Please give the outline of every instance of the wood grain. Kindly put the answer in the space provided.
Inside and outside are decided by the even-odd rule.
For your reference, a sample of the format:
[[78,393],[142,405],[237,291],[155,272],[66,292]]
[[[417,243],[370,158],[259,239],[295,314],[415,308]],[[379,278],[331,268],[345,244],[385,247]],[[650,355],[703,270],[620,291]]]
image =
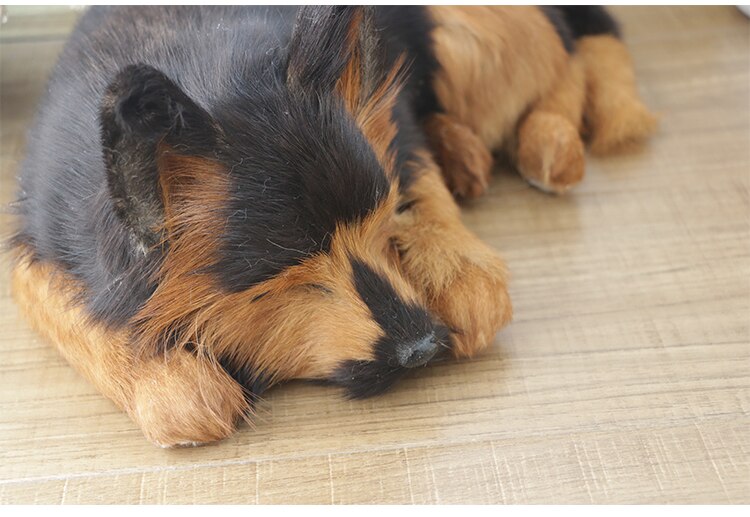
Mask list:
[[[633,53],[643,97],[661,116],[661,132],[640,151],[606,159],[589,159],[586,180],[570,196],[555,198],[528,187],[508,170],[499,170],[488,195],[464,208],[466,224],[503,253],[511,269],[516,321],[499,335],[491,351],[479,359],[424,368],[382,398],[346,402],[335,389],[296,382],[269,392],[254,430],[247,426],[226,442],[204,448],[164,451],[149,445],[128,418],[94,390],[24,324],[9,297],[6,256],[0,264],[0,503],[461,503],[632,503],[637,502],[750,503],[750,194],[750,23],[732,7],[616,8]],[[0,204],[11,201],[25,133],[44,82],[75,16],[52,13],[35,22],[31,14],[0,28]],[[0,234],[8,234],[13,220],[0,214]]]

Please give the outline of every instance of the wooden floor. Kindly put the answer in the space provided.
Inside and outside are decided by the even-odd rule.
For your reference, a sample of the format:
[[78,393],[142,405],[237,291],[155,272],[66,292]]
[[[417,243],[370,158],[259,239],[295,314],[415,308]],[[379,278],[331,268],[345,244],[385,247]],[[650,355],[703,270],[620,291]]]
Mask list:
[[[0,502],[87,503],[91,502],[346,503],[750,502],[750,93],[750,23],[732,7],[710,8],[618,8],[646,102],[663,116],[660,134],[643,151],[604,160],[589,160],[586,181],[568,197],[553,198],[528,187],[513,174],[500,170],[488,196],[465,208],[466,223],[505,255],[511,269],[516,321],[499,334],[492,350],[477,360],[425,368],[381,398],[360,402],[344,401],[336,389],[297,383],[270,391],[255,430],[246,426],[224,443],[197,449],[161,450],[147,443],[132,422],[79,376],[21,320],[8,294],[7,258],[3,258],[0,279]],[[12,200],[15,172],[35,102],[74,17],[12,15],[0,31],[1,139],[0,203]],[[0,232],[8,234],[12,219],[1,214]]]

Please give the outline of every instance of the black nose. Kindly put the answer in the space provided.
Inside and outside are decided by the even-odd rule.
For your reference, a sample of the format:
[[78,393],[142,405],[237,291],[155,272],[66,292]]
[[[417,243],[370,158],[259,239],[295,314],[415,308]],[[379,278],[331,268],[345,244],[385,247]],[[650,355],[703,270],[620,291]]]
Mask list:
[[411,368],[421,366],[425,364],[434,357],[438,350],[439,346],[433,333],[426,337],[416,341],[402,344],[396,349],[396,357],[400,366]]

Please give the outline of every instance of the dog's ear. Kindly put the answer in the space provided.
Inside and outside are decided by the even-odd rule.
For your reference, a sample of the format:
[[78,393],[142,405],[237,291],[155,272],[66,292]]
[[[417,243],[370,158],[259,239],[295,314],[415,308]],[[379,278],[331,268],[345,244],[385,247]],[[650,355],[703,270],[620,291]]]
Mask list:
[[115,211],[141,244],[147,248],[161,241],[168,193],[163,188],[161,158],[164,153],[177,153],[195,156],[207,156],[215,151],[217,144],[217,129],[209,114],[188,97],[177,85],[161,72],[148,65],[132,65],[121,70],[107,88],[100,107],[100,123],[107,184]]
[[287,72],[287,83],[292,90],[333,90],[341,79],[367,94],[372,93],[389,72],[385,68],[385,56],[376,27],[374,8],[351,6],[304,6],[299,9],[290,42]]
[[359,9],[351,6],[302,6],[298,10],[289,46],[286,80],[290,89],[295,92],[324,91],[333,89],[344,68],[350,53],[350,45],[351,31]]
[[384,45],[380,38],[376,24],[374,7],[361,7],[355,14],[349,33],[349,55],[343,70],[336,84],[336,88],[347,109],[353,116],[357,124],[381,162],[389,169],[392,164],[393,153],[391,147],[398,130],[393,121],[393,111],[404,77],[405,68],[402,54],[394,63],[388,63]]
[[292,91],[304,93],[327,92],[335,91],[342,98],[347,109],[351,114],[381,160],[386,160],[389,147],[396,134],[396,128],[392,122],[392,111],[403,77],[403,58],[397,59],[395,63],[389,63],[376,24],[375,9],[371,7],[331,6],[301,7],[298,13],[290,44],[287,72],[287,84]]

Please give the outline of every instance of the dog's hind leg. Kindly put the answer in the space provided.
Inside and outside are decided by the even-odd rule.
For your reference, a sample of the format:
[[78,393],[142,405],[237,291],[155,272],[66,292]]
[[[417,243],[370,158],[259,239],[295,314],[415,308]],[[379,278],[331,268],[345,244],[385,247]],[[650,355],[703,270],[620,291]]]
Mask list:
[[415,175],[405,195],[409,208],[396,216],[397,230],[396,239],[400,254],[400,267],[410,284],[419,291],[432,313],[451,329],[453,334],[453,354],[458,357],[470,357],[491,344],[496,332],[511,320],[512,309],[507,290],[507,272],[504,262],[496,253],[463,225],[458,207],[444,183],[437,165],[425,153],[419,160],[423,166]]
[[516,148],[510,152],[515,159],[519,171],[526,180],[543,190],[560,193],[565,191],[583,179],[585,166],[584,147],[580,134],[585,95],[584,72],[582,64],[578,56],[572,55],[561,73],[555,86],[533,106],[531,110],[521,121],[516,138]]
[[[507,151],[516,157],[522,172],[530,181],[548,190],[562,190],[579,180],[583,170],[583,149],[578,131],[584,96],[582,64],[571,58],[556,30],[542,10],[530,7],[481,7],[475,8],[436,6],[429,8],[436,25],[433,35],[435,54],[440,66],[432,82],[436,96],[446,115],[465,126],[490,151]],[[451,142],[435,145],[434,131],[428,125],[427,132],[449,184],[461,167],[447,167],[441,153]],[[472,187],[476,191],[482,192],[484,173],[458,174],[462,180],[473,177],[480,178]],[[525,122],[518,143],[519,122],[525,118]],[[465,159],[454,162],[473,163]],[[471,145],[472,154],[477,146]]]
[[646,107],[641,100],[637,91],[632,60],[628,51],[623,42],[613,35],[594,35],[580,38],[577,43],[577,51],[583,61],[586,78],[587,99],[585,113],[586,128],[590,138],[590,150],[596,154],[605,154],[641,141],[653,133],[657,125],[657,119]]
[[88,319],[83,308],[75,304],[76,284],[67,274],[48,264],[20,257],[11,274],[13,294],[21,310],[33,327],[54,344],[68,362],[95,385],[100,391],[128,413],[138,423],[149,440],[161,446],[191,445],[218,440],[230,435],[247,407],[241,387],[218,366],[183,349],[156,356],[138,356],[128,341],[127,331],[109,329]]
[[483,141],[467,126],[448,114],[436,113],[429,116],[424,124],[424,128],[434,155],[440,166],[445,182],[449,189],[457,198],[476,198],[485,192],[489,184],[493,162],[492,154]]

